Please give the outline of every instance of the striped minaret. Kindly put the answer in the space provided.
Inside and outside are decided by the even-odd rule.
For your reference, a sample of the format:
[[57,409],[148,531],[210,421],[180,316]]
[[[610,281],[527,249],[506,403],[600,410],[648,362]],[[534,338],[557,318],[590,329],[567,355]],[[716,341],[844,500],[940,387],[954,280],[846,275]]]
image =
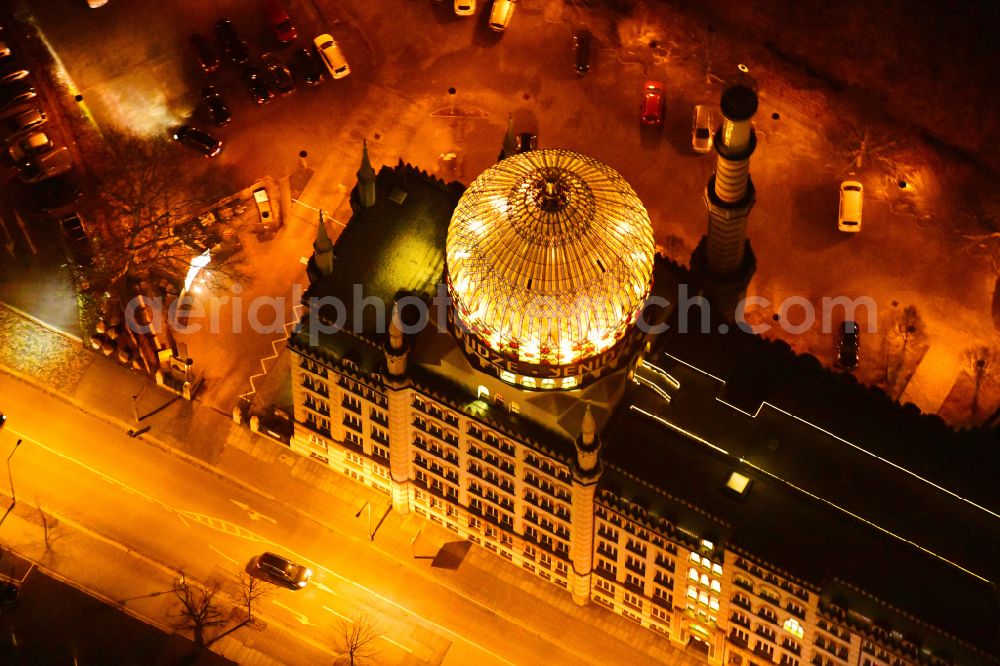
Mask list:
[[738,272],[743,264],[748,217],[753,206],[755,197],[754,187],[749,174],[749,162],[756,145],[756,140],[751,120],[758,107],[757,94],[747,82],[741,81],[731,85],[724,90],[721,100],[723,123],[716,133],[714,143],[717,154],[717,169],[710,179],[706,191],[705,199],[709,215],[709,225],[707,239],[707,261],[710,272],[717,276],[727,276]]
[[603,465],[599,456],[601,443],[589,402],[587,403],[582,422],[581,433],[576,442],[576,460],[572,468],[572,490],[570,559],[573,567],[573,575],[571,581],[571,590],[574,602],[580,605],[586,605],[590,599],[594,541],[594,498],[597,484],[603,470]]

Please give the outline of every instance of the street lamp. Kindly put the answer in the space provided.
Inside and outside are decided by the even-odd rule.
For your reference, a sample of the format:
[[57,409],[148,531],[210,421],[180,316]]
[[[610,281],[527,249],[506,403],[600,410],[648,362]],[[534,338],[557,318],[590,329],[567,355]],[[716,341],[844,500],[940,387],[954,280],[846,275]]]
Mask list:
[[356,518],[360,517],[361,513],[367,508],[368,518],[368,530],[369,540],[373,542],[374,536],[372,530],[372,522],[371,503],[367,500],[364,505],[358,511],[355,516]]
[[14,446],[14,447],[7,459],[7,466],[11,495],[12,497],[11,510],[16,503],[16,498],[12,479],[11,464],[11,460],[21,443],[23,439],[18,439]]

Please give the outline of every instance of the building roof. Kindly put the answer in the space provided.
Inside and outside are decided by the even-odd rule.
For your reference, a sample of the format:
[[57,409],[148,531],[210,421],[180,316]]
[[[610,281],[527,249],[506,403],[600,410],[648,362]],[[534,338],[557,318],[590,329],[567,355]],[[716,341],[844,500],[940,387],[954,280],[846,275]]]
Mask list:
[[652,228],[646,211],[635,192],[615,170],[591,158],[564,150],[537,150],[508,157],[480,174],[465,191],[452,217],[447,240],[447,262],[450,290],[458,316],[477,337],[497,352],[526,363],[563,365],[593,357],[613,347],[629,330],[651,285],[654,251]]
[[[997,629],[1000,623],[995,586],[1000,552],[1000,523],[994,510],[947,490],[893,462],[768,404],[748,413],[719,399],[724,392],[723,382],[665,354],[655,364],[678,383],[666,395],[638,386],[612,417],[604,432],[604,456],[612,473],[602,484],[683,529],[748,553],[819,589],[834,579],[841,580],[989,652],[998,653]],[[725,487],[734,470],[752,480],[747,493],[741,497]]]

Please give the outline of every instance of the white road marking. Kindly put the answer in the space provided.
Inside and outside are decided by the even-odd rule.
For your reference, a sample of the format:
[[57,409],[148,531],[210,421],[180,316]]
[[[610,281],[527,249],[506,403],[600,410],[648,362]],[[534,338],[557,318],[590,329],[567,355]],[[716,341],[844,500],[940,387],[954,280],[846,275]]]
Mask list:
[[241,563],[234,559],[230,557],[217,548],[210,544],[209,543],[208,547],[219,555],[226,559],[235,565],[239,565]]
[[7,251],[11,256],[12,258],[16,256],[14,252],[14,242],[9,232],[2,216],[0,216],[0,229],[2,229],[5,237],[6,238],[5,247]]
[[331,613],[345,621],[349,622],[353,624],[353,620],[324,605],[322,608],[327,611]]
[[409,648],[383,635],[381,638],[387,642],[396,646],[404,650],[409,653],[414,652]]
[[266,520],[274,524],[278,523],[275,519],[271,518],[252,509],[247,504],[231,499],[230,501],[238,507],[247,512],[251,520]]
[[31,239],[30,235],[24,222],[20,215],[15,210],[14,215],[16,220],[33,255],[38,253]]
[[185,527],[190,527],[190,523],[184,518],[182,514],[178,513],[176,514],[179,520],[183,523]]
[[337,595],[337,593],[333,590],[323,583],[318,581],[312,581],[312,585],[317,588],[333,595]]
[[306,615],[284,604],[277,600],[272,600],[275,605],[283,608],[295,616],[296,620],[303,625],[308,625],[317,626],[311,623]]

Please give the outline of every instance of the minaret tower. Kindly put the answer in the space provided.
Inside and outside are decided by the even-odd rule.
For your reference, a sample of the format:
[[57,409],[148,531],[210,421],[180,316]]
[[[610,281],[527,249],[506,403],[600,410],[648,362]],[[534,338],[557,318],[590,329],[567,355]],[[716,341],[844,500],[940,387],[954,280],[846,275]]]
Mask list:
[[321,278],[332,274],[333,264],[333,245],[327,233],[324,220],[324,214],[320,210],[316,239],[313,244],[314,252],[314,260],[315,268]]
[[361,163],[357,173],[359,200],[361,207],[366,208],[373,206],[375,202],[375,186],[376,174],[370,162],[367,149],[367,142],[365,138],[363,144],[363,151]]
[[692,270],[700,279],[702,289],[716,312],[730,322],[734,320],[737,307],[755,270],[756,262],[746,233],[749,214],[755,202],[755,191],[749,172],[749,163],[756,146],[756,139],[751,120],[759,107],[754,79],[745,76],[728,84],[721,96],[722,125],[716,131],[714,145],[717,155],[716,172],[710,177],[705,193],[705,201],[708,211],[708,231],[692,258]]
[[572,468],[572,499],[571,522],[572,532],[570,550],[573,572],[571,583],[573,600],[579,605],[586,605],[590,599],[594,536],[594,498],[597,484],[603,468],[599,455],[601,444],[590,405],[588,402],[582,420],[581,433],[576,442],[576,460]]
[[388,339],[384,347],[386,370],[384,381],[387,390],[390,470],[393,509],[397,512],[404,514],[409,511],[410,462],[412,458],[409,433],[409,413],[410,409],[409,386],[410,382],[406,375],[408,358],[410,347],[404,336],[398,305],[394,303],[388,331]]

